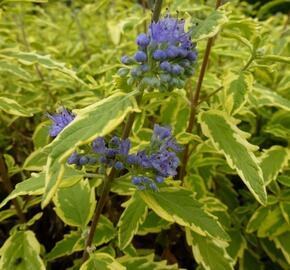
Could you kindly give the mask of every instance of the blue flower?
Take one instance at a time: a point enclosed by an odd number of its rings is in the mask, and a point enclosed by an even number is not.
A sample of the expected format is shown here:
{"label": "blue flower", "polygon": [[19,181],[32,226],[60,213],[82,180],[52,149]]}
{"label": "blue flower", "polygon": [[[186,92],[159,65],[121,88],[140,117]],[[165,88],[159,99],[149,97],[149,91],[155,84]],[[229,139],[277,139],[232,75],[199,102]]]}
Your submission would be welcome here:
{"label": "blue flower", "polygon": [[157,22],[152,22],[149,27],[149,33],[152,40],[157,43],[160,44],[176,45],[181,44],[181,46],[189,50],[192,46],[190,34],[185,32],[184,29],[184,25],[185,21],[183,19],[179,20],[177,19],[179,18],[172,18],[168,12],[166,15]]}
{"label": "blue flower", "polygon": [[98,154],[105,154],[106,150],[106,146],[105,141],[103,137],[99,137],[95,139],[92,144],[93,151]]}
{"label": "blue flower", "polygon": [[132,58],[126,55],[121,58],[121,62],[126,65],[132,64],[134,62]]}
{"label": "blue flower", "polygon": [[63,107],[59,114],[53,114],[53,115],[48,113],[45,115],[53,121],[53,123],[49,131],[49,135],[52,137],[56,137],[69,123],[73,121],[76,115],[65,108]]}
{"label": "blue flower", "polygon": [[136,40],[137,45],[143,48],[145,48],[149,45],[150,41],[150,40],[147,36],[146,34],[142,33],[143,34],[139,34]]}
{"label": "blue flower", "polygon": [[165,60],[167,56],[165,52],[162,50],[156,50],[155,52],[154,50],[153,57],[154,59],[159,61],[160,60]]}
{"label": "blue flower", "polygon": [[137,51],[135,55],[134,56],[135,60],[138,62],[145,62],[147,60],[147,56],[145,52],[141,51]]}

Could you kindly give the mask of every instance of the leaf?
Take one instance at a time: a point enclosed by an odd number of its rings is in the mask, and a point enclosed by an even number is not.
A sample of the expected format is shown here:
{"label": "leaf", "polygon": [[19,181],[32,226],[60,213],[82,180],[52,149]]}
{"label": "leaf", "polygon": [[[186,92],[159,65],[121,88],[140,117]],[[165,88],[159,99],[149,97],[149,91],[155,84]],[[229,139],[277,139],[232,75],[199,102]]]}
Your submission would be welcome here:
{"label": "leaf", "polygon": [[228,241],[229,237],[223,229],[217,220],[217,218],[204,210],[201,203],[193,197],[193,195],[191,191],[183,189],[171,188],[163,188],[159,192],[155,192],[145,191],[139,193],[141,197],[145,202],[155,213],[164,219],[170,222],[175,222],[182,226],[185,226],[190,228],[194,231],[204,236],[210,236],[214,238]]}
{"label": "leaf", "polygon": [[8,210],[4,210],[0,211],[0,222],[2,222],[2,221],[7,219],[11,217],[12,216],[16,215],[16,210],[14,209],[6,209]]}
{"label": "leaf", "polygon": [[280,202],[280,206],[282,213],[283,216],[288,224],[290,225],[290,202],[282,202],[284,201]]}
{"label": "leaf", "polygon": [[276,92],[265,89],[261,89],[256,87],[254,89],[254,93],[257,94],[257,100],[254,105],[258,107],[262,107],[266,106],[273,107],[277,107],[283,109],[287,111],[290,111],[290,101],[276,93]]}
{"label": "leaf", "polygon": [[270,209],[266,207],[261,206],[256,210],[250,219],[247,225],[246,230],[247,233],[251,233],[257,231],[260,226],[263,222],[269,213],[270,211]]}
{"label": "leaf", "polygon": [[150,211],[147,216],[145,220],[142,224],[140,224],[137,234],[138,235],[145,235],[149,233],[158,233],[162,230],[169,229],[169,228],[171,225],[171,223],[161,218],[152,211]]}
{"label": "leaf", "polygon": [[20,67],[19,66],[19,65],[14,64],[4,61],[0,61],[0,71],[8,72],[22,79],[26,80],[30,80],[31,78],[30,74],[26,71]]}
{"label": "leaf", "polygon": [[118,244],[120,248],[122,250],[128,246],[132,240],[134,236],[134,235],[138,230],[140,223],[143,223],[146,217],[147,213],[147,207],[143,200],[142,200],[138,194],[136,191],[129,201],[125,202],[122,206],[126,207],[119,220],[117,227],[119,227],[118,234]]}
{"label": "leaf", "polygon": [[[279,62],[287,64],[290,64],[290,57],[277,55],[265,55],[260,59],[262,60],[274,62]],[[289,2],[290,4],[290,1]]]}
{"label": "leaf", "polygon": [[199,41],[203,39],[215,36],[220,30],[221,28],[228,20],[225,13],[226,12],[221,9],[212,12],[204,21],[200,22],[198,26],[197,27],[192,29],[193,30],[192,39],[195,42]]}
{"label": "leaf", "polygon": [[163,260],[163,261],[154,262],[153,260],[154,258],[154,254],[146,256],[140,257],[138,257],[124,256],[118,259],[119,262],[126,267],[127,270],[178,270],[180,269],[177,264],[171,265],[167,265],[167,261]]}
{"label": "leaf", "polygon": [[281,250],[284,256],[288,263],[289,265],[290,263],[290,244],[289,246],[290,240],[290,232],[287,232],[273,239],[274,242],[277,248]]}
{"label": "leaf", "polygon": [[66,188],[59,188],[54,198],[55,207],[54,209],[56,213],[64,223],[73,226],[77,226],[83,228],[88,224],[93,214],[96,205],[94,189],[90,187],[88,180],[81,180],[74,185]]}
{"label": "leaf", "polygon": [[52,60],[50,55],[41,55],[35,52],[25,52],[14,50],[2,50],[2,53],[10,57],[14,57],[16,59],[21,63],[25,65],[32,65],[37,63],[38,64],[48,69],[58,70],[58,71],[63,73],[74,79],[80,83],[85,85],[85,82],[80,79],[76,74],[76,72],[72,70],[67,68],[64,63],[61,63],[54,60]]}
{"label": "leaf", "polygon": [[261,263],[260,259],[257,254],[257,253],[249,249],[245,249],[243,257],[240,260],[239,266],[239,270],[253,270],[251,269],[260,270],[264,270],[263,264]]}
{"label": "leaf", "polygon": [[45,207],[49,202],[56,191],[61,181],[64,170],[64,164],[66,160],[76,147],[85,144],[87,144],[99,136],[103,136],[110,132],[122,122],[123,122],[126,116],[129,112],[136,111],[136,102],[129,97],[131,96],[120,93],[114,95],[78,111],[78,114],[74,120],[67,126],[63,130],[52,143],[47,146],[43,151],[49,153],[46,170],[46,186],[42,201],[42,207]]}
{"label": "leaf", "polygon": [[218,151],[220,151],[225,157],[230,167],[236,170],[238,174],[254,196],[261,204],[266,204],[267,200],[267,196],[263,178],[263,174],[261,169],[258,165],[258,161],[253,152],[257,147],[247,142],[245,133],[238,129],[234,122],[235,121],[223,112],[215,110],[199,113],[199,121],[203,132],[211,141]]}
{"label": "leaf", "polygon": [[260,225],[257,233],[258,237],[272,237],[277,236],[282,234],[290,229],[290,226],[286,223],[281,210],[279,207],[275,207],[275,208],[270,210]]}
{"label": "leaf", "polygon": [[[65,235],[63,239],[56,243],[53,249],[47,254],[46,259],[49,261],[54,260],[60,257],[71,254],[75,252],[83,250],[85,241],[84,238],[84,234],[81,233],[81,231],[71,231],[70,233]],[[96,231],[94,235],[93,242],[92,244],[95,246],[99,246],[112,240],[115,236],[115,229],[113,225],[105,216],[101,215],[99,221]]]}
{"label": "leaf", "polygon": [[[249,50],[252,54],[253,48],[253,47],[250,41],[247,39],[243,37],[239,34],[233,33],[234,32],[223,31],[222,36],[227,37],[225,38],[230,38],[235,39],[242,43],[247,47],[248,47]],[[228,27],[228,24],[227,25]]]}
{"label": "leaf", "polygon": [[50,261],[63,256],[72,254],[74,252],[79,250],[78,248],[74,249],[74,248],[81,237],[81,232],[79,231],[72,231],[68,234],[64,235],[64,237],[61,241],[57,242],[53,249],[46,255],[46,260]]}
{"label": "leaf", "polygon": [[287,149],[280,146],[272,146],[272,147],[263,152],[263,153],[260,159],[261,160],[260,165],[261,168],[263,172],[264,180],[265,184],[267,185],[272,181],[276,180],[276,179],[278,175],[288,163],[289,157],[289,152]]}
{"label": "leaf", "polygon": [[224,105],[229,114],[233,115],[239,112],[243,106],[244,106],[247,101],[248,97],[248,93],[252,91],[253,81],[253,77],[251,73],[242,72],[238,74],[228,73],[226,77],[225,75],[224,82],[225,100]]}
{"label": "leaf", "polygon": [[15,116],[29,117],[33,116],[33,114],[29,112],[18,103],[14,100],[9,98],[4,97],[0,97],[0,110],[1,110],[8,114],[17,115]]}
{"label": "leaf", "polygon": [[259,240],[261,244],[262,247],[268,256],[272,261],[272,262],[277,263],[284,269],[287,269],[289,265],[287,263],[284,258],[283,254],[280,250],[276,248],[274,243],[266,238],[260,238]]}
{"label": "leaf", "polygon": [[31,231],[18,231],[9,237],[1,248],[0,253],[1,257],[0,262],[0,269],[11,270],[15,270],[19,269],[24,270],[45,270],[45,266],[42,260],[39,255],[40,251],[40,245],[35,237],[34,233]]}
{"label": "leaf", "polygon": [[[22,195],[39,195],[43,194],[45,185],[45,174],[46,173],[42,172],[37,174],[36,173],[32,173],[30,178],[27,179],[21,182],[16,185],[14,190],[1,202],[0,207],[1,208],[10,200]],[[82,178],[83,178],[83,174],[81,171],[75,170],[67,166],[65,166],[65,171],[63,177],[63,181],[61,184],[62,187],[67,187],[72,185],[78,181]]]}
{"label": "leaf", "polygon": [[193,255],[196,262],[202,265],[204,269],[209,270],[229,270],[234,269],[234,262],[232,258],[228,254],[226,250],[228,243],[223,241],[217,240],[212,239],[206,236],[202,236],[192,231],[188,228],[186,228],[186,238],[187,242],[192,248]]}
{"label": "leaf", "polygon": [[245,250],[247,246],[247,242],[243,236],[241,231],[238,229],[229,229],[231,230],[227,231],[229,233],[231,240],[228,247],[226,248],[229,255],[235,262],[240,258],[243,256],[244,250]]}
{"label": "leaf", "polygon": [[117,261],[110,255],[106,253],[93,253],[95,254],[91,254],[89,259],[81,266],[80,270],[90,270],[94,269],[111,270],[126,270],[126,268]]}
{"label": "leaf", "polygon": [[47,159],[47,153],[46,153],[41,149],[37,149],[28,156],[25,161],[23,165],[23,169],[25,170],[32,171],[42,171],[44,166],[45,166]]}

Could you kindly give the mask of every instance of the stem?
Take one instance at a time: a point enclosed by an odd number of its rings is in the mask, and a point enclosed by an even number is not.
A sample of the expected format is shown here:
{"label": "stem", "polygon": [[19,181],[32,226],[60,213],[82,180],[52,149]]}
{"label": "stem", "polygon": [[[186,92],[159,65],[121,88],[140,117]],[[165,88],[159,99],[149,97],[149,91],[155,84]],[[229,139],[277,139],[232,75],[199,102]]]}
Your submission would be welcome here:
{"label": "stem", "polygon": [[[198,79],[196,86],[194,95],[192,99],[191,100],[191,108],[189,121],[188,126],[186,130],[186,132],[190,133],[192,132],[195,121],[197,108],[202,85],[207,66],[211,49],[214,40],[216,36],[216,35],[210,38],[209,37],[204,55],[202,64]],[[181,181],[184,178],[186,170],[186,166],[188,161],[189,155],[189,144],[187,144],[184,151],[182,159],[182,166],[180,170],[180,174],[179,174]],[[216,10],[221,4],[221,0],[217,0],[216,3]]]}
{"label": "stem", "polygon": [[152,18],[155,23],[157,23],[159,19],[161,11],[162,5],[163,0],[156,0],[154,7],[153,15]]}
{"label": "stem", "polygon": [[[116,175],[116,170],[113,166],[108,176],[105,177],[105,180],[100,198],[97,204],[90,228],[89,234],[86,241],[84,250],[82,258],[82,265],[89,257],[89,250],[88,250],[92,243],[93,239],[99,220],[101,214],[106,201],[110,191],[112,181],[113,181]],[[129,136],[135,119],[136,113],[134,112],[129,115],[129,116],[123,131],[121,138],[125,140]],[[158,20],[160,15],[162,3],[162,0],[156,0],[156,1],[153,13],[153,19],[156,23]],[[137,104],[140,105],[143,94],[142,90],[136,98]]]}
{"label": "stem", "polygon": [[[7,192],[10,193],[13,191],[13,186],[9,177],[8,174],[3,157],[0,153],[0,178],[2,181]],[[21,222],[21,223],[25,223],[26,221],[24,214],[19,204],[17,199],[12,199],[12,202],[15,208],[17,214]]]}

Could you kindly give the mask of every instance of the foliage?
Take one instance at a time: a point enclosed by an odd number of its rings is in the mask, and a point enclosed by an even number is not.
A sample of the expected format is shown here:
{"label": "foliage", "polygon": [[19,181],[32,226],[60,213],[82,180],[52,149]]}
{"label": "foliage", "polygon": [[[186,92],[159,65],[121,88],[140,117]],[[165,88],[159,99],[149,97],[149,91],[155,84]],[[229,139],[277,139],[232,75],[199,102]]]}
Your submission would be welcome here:
{"label": "foliage", "polygon": [[[150,43],[145,55],[150,67],[149,73],[136,75],[122,56],[135,54],[138,42],[140,51],[145,38],[139,33],[147,33],[151,18],[152,1],[111,1],[107,0],[29,1],[0,0],[0,150],[1,200],[0,269],[210,269],[290,269],[290,176],[289,161],[290,123],[289,18],[282,14],[264,16],[278,1],[261,8],[257,18],[247,16],[254,6],[233,0],[215,10],[213,1],[196,1],[186,0],[164,1],[162,10],[170,4],[172,14],[176,8],[185,20],[186,36],[190,34],[196,46],[190,48],[195,57],[186,76],[179,75],[186,70],[185,56],[168,60],[170,64],[181,67],[175,82],[162,88],[160,82],[164,70],[159,65],[163,43],[158,44],[159,55],[152,53],[154,46]],[[106,165],[99,165],[99,152],[93,151],[96,138],[106,138],[106,158],[113,149],[112,138],[119,138],[130,143],[129,151],[123,156],[118,152],[106,160]],[[52,123],[46,114],[56,123],[63,118],[53,118],[60,107],[73,111],[73,117],[57,130],[56,138],[49,138]],[[212,42],[208,63],[197,105],[192,102],[209,38]],[[92,244],[87,246],[95,210],[102,206],[96,229],[91,236]],[[91,163],[86,160],[67,163],[75,152],[79,158],[92,156]],[[174,160],[171,172],[162,174],[161,167]],[[193,105],[195,114],[192,133],[188,127]],[[152,190],[152,182],[143,188],[138,181],[155,178]],[[184,31],[178,28],[178,46],[182,47]],[[171,14],[169,32],[175,29],[175,16]],[[190,149],[186,159],[183,151],[177,152],[177,147]],[[161,24],[160,34],[167,34],[167,25]],[[84,250],[90,254],[85,263],[81,259]],[[138,55],[134,67],[144,62]],[[129,157],[137,159],[136,163],[129,163]],[[183,179],[181,172],[184,166],[186,173]],[[166,42],[177,41],[171,36]],[[143,163],[150,157],[150,165]],[[132,127],[126,130],[131,121]]]}

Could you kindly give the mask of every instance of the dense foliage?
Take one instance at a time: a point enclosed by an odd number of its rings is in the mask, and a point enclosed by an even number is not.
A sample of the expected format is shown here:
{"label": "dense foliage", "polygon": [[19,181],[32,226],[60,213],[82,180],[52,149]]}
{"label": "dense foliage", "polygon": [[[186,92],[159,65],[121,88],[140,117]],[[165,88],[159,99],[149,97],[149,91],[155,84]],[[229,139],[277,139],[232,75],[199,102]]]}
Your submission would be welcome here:
{"label": "dense foliage", "polygon": [[248,3],[233,1],[219,6],[219,2],[185,0],[163,1],[161,16],[158,11],[159,0],[154,1],[104,0],[47,1],[43,0],[0,0],[0,173],[1,179],[0,202],[0,269],[10,270],[71,269],[133,269],[204,269],[215,270],[290,269],[290,72],[289,17],[280,13],[267,13],[280,1],[273,1],[261,8],[260,14]]}

